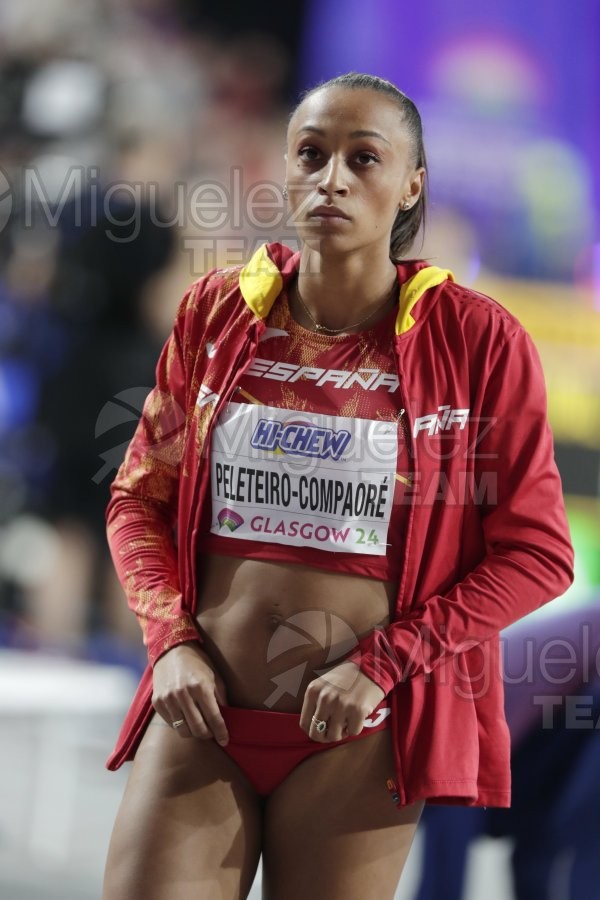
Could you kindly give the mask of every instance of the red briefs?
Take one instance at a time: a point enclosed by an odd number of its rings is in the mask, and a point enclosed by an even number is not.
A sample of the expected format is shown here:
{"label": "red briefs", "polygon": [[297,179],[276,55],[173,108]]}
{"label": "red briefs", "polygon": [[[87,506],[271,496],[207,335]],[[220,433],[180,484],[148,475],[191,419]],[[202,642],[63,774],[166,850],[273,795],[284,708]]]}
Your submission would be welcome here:
{"label": "red briefs", "polygon": [[220,708],[230,736],[228,744],[222,748],[237,764],[244,773],[258,794],[266,796],[276,789],[298,764],[314,754],[367,736],[390,726],[391,707],[385,697],[366,719],[362,730],[358,735],[346,737],[340,741],[323,743],[312,740],[299,726],[300,714],[224,706]]}

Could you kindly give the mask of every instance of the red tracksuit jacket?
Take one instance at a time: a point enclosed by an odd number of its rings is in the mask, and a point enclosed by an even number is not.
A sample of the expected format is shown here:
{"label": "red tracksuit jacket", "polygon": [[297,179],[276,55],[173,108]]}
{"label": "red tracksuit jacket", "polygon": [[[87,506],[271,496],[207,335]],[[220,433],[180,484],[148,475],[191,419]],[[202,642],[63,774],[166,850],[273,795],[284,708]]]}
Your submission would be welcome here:
{"label": "red tracksuit jacket", "polygon": [[[425,797],[433,802],[501,806],[510,805],[509,735],[504,716],[499,631],[562,592],[572,580],[572,552],[546,411],[545,388],[539,360],[530,338],[514,317],[492,299],[455,284],[450,273],[420,261],[397,265],[401,289],[395,343],[400,399],[410,450],[413,482],[402,569],[393,621],[360,641],[352,655],[364,672],[390,694],[397,784],[404,804]],[[165,650],[186,640],[202,640],[195,623],[198,540],[204,529],[210,476],[209,451],[212,428],[240,378],[254,359],[270,308],[298,266],[298,255],[279,243],[261,247],[246,266],[214,271],[196,281],[182,300],[172,333],[158,361],[156,386],[150,394],[123,463],[113,483],[107,517],[109,542],[114,562],[129,603],[141,624],[150,659],[107,767],[114,769],[133,757],[151,713],[152,665]]]}

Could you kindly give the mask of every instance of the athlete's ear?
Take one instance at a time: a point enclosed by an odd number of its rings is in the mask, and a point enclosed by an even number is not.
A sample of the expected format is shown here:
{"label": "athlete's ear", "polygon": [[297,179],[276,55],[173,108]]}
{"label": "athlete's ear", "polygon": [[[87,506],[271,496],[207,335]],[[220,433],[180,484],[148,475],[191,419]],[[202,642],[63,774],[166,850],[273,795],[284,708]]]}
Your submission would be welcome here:
{"label": "athlete's ear", "polygon": [[409,187],[409,193],[410,199],[416,203],[418,200],[423,188],[424,181],[426,170],[422,167],[414,172],[410,180]]}

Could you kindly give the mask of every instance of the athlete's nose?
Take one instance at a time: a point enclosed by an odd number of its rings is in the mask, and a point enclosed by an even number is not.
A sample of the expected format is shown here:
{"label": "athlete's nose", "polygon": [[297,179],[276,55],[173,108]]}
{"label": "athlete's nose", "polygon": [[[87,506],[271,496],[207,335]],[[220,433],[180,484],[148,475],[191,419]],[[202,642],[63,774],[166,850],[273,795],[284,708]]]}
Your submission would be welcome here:
{"label": "athlete's nose", "polygon": [[344,168],[344,163],[332,155],[322,172],[318,187],[319,193],[329,196],[334,195],[342,195],[346,193],[348,189],[345,177]]}

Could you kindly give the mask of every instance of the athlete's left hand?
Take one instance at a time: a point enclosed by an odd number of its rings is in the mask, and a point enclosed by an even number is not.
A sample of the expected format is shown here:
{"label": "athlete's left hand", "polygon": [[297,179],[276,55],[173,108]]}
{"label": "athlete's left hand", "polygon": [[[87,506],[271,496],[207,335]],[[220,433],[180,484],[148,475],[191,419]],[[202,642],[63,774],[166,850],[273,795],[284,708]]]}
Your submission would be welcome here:
{"label": "athlete's left hand", "polygon": [[[344,661],[309,683],[305,693],[300,719],[300,726],[312,740],[320,742],[333,742],[361,732],[364,720],[384,698],[384,691],[352,662]],[[317,730],[314,720],[327,722],[327,729],[320,734]]]}

